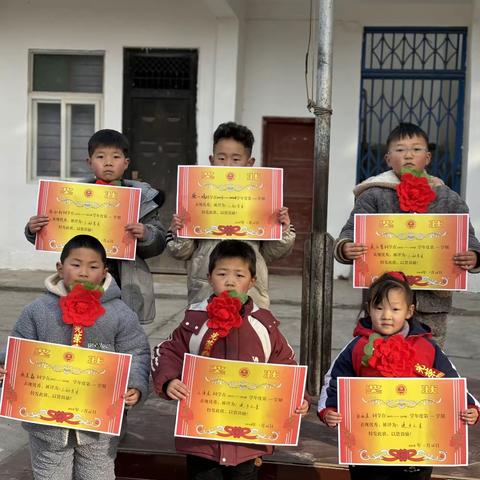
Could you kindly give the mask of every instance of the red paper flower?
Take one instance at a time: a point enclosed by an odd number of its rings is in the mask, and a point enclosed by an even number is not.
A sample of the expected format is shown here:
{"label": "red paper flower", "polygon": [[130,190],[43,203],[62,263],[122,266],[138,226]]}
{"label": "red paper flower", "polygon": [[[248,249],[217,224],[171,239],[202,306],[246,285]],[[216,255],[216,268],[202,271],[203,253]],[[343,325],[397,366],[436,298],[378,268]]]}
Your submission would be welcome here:
{"label": "red paper flower", "polygon": [[436,199],[436,194],[429,185],[428,180],[425,176],[417,176],[411,173],[404,173],[401,177],[400,183],[396,189],[401,210],[407,212],[426,213],[428,210],[428,206]]}
{"label": "red paper flower", "polygon": [[207,307],[208,320],[207,325],[209,328],[213,329],[222,337],[226,337],[231,329],[240,327],[242,323],[242,317],[239,313],[242,307],[242,302],[238,296],[232,297],[229,292],[225,291],[213,298],[210,302]]}
{"label": "red paper flower", "polygon": [[64,323],[69,324],[87,327],[92,326],[99,317],[105,313],[105,310],[99,301],[103,291],[96,289],[88,289],[82,284],[76,284],[66,297],[60,297],[60,307],[62,311],[63,319]]}
{"label": "red paper flower", "polygon": [[378,370],[381,375],[385,377],[409,377],[414,376],[415,351],[402,336],[397,334],[390,337],[388,339],[380,338],[375,339],[373,343],[373,353],[368,361],[368,365]]}

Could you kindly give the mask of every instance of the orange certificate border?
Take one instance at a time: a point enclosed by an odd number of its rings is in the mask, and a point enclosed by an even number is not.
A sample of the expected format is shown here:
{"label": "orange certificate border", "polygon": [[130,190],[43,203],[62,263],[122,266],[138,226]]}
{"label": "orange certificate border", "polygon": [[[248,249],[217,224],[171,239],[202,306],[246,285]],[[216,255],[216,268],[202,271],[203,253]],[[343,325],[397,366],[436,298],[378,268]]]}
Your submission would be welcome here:
{"label": "orange certificate border", "polygon": [[[338,430],[339,464],[376,465],[411,465],[443,467],[468,465],[468,428],[460,419],[459,413],[467,408],[466,378],[429,378],[339,377],[337,392],[338,411],[343,418]],[[399,436],[399,426],[390,423],[402,421],[407,422],[420,421],[419,436],[407,439]],[[409,391],[417,392],[419,388],[425,389],[420,395],[426,398],[412,398],[408,396]],[[386,391],[396,397],[384,400],[378,396]],[[428,421],[428,415],[440,416],[443,422]],[[389,415],[389,410],[397,409],[400,420]],[[439,404],[448,409],[449,415],[439,413]],[[385,443],[387,437],[390,430],[391,444]],[[414,408],[423,413],[411,413]],[[405,432],[410,433],[413,427],[409,427]],[[379,422],[387,422],[385,427]]]}
{"label": "orange certificate border", "polygon": [[[455,253],[468,250],[469,214],[354,214],[354,242],[372,245],[379,250],[383,242],[390,242],[390,252],[380,251],[374,253],[370,247],[368,252],[353,262],[353,288],[367,288],[375,278],[387,271],[403,271],[407,276],[417,277],[415,281],[410,282],[412,289],[421,290],[433,290],[458,291],[467,290],[467,271],[454,265],[452,261],[447,265],[448,256],[443,251],[435,253],[435,257],[430,253],[430,263],[424,262],[418,267],[406,264],[401,264],[400,261],[408,260],[408,257],[388,257],[389,265],[381,267],[379,259],[375,259],[374,254],[382,255],[392,253],[392,248],[396,248],[397,243],[393,243],[393,235],[398,234],[393,229],[399,218],[405,219],[405,231],[400,241],[406,240],[408,235],[415,235],[414,230],[418,221],[441,222],[443,218],[446,224],[445,231],[446,236],[453,233],[455,237],[450,246],[455,247]],[[382,227],[389,236],[385,238],[374,237],[372,233],[378,228],[378,222],[382,222],[387,227]],[[437,272],[433,275],[421,275],[416,268],[434,268],[434,266],[440,269],[442,273]],[[430,243],[439,243],[438,232],[432,227]],[[417,257],[425,251],[416,250],[413,255]],[[404,252],[400,249],[395,249],[393,253],[399,255]],[[421,241],[414,238],[407,238],[417,243]],[[434,262],[438,256],[439,263]],[[451,289],[446,287],[452,285]],[[457,221],[452,222],[451,218]]]}
{"label": "orange certificate border", "polygon": [[[275,220],[274,214],[283,206],[283,169],[266,167],[233,167],[194,165],[179,165],[177,175],[177,189],[176,208],[177,214],[185,219],[185,226],[177,232],[179,238],[196,238],[213,239],[228,238],[248,240],[280,240],[282,236],[282,225]],[[196,169],[215,172],[228,170],[235,179],[235,172],[240,171],[242,176],[249,172],[261,171],[269,173],[271,188],[259,190],[264,194],[269,194],[269,206],[266,199],[257,204],[263,208],[255,208],[255,204],[245,199],[246,205],[250,207],[250,211],[242,214],[238,206],[236,210],[237,218],[232,225],[220,224],[222,215],[200,213],[200,208],[193,206],[190,198],[193,189],[202,189],[202,186],[195,183],[194,174],[190,175]],[[259,222],[259,228],[254,229],[246,224],[246,220]],[[239,192],[225,190],[226,201],[229,201],[228,196]],[[269,222],[265,222],[266,211],[268,211]]]}
{"label": "orange certificate border", "polygon": [[[92,232],[88,231],[83,231],[77,227],[69,232],[61,231],[61,222],[53,220],[48,211],[54,206],[58,208],[58,201],[54,198],[55,191],[62,187],[69,188],[87,188],[91,191],[102,190],[116,192],[121,188],[122,200],[128,195],[128,206],[118,209],[123,222],[122,226],[139,221],[141,189],[133,187],[126,187],[75,182],[66,182],[51,180],[40,180],[37,197],[37,215],[46,215],[50,217],[48,226],[50,235],[60,240],[59,244],[51,245],[52,240],[48,241],[41,234],[37,234],[35,244],[36,250],[57,253],[61,252],[64,244],[74,236],[83,233],[91,235],[101,240],[104,236],[111,240],[112,229],[116,235],[120,235],[118,228],[119,222],[112,223],[111,218],[107,223],[103,220],[104,225],[95,227]],[[124,248],[118,248],[118,252],[112,252],[108,245],[104,245],[107,252],[107,257],[122,260],[135,260],[137,239],[133,237],[116,238],[116,243]],[[95,208],[95,214],[106,214],[106,208]],[[125,235],[122,227],[121,235]],[[63,216],[64,221],[69,216]],[[63,217],[59,213],[57,217]],[[63,206],[60,208],[69,208]]]}
{"label": "orange certificate border", "polygon": [[[123,420],[124,402],[123,396],[127,389],[132,355],[18,338],[9,336],[7,347],[5,368],[7,372],[0,398],[0,416],[29,423],[103,433],[119,436]],[[48,358],[60,356],[64,362],[61,373],[58,364],[49,364]],[[92,401],[90,382],[95,380],[103,382],[91,386],[98,387]],[[102,363],[91,364],[86,362],[89,353],[93,359],[101,359]],[[44,397],[51,394],[51,400]]]}
{"label": "orange certificate border", "polygon": [[[307,366],[285,365],[217,359],[189,354],[185,354],[182,375],[182,380],[192,393],[186,399],[178,402],[174,436],[181,437],[230,442],[267,445],[297,446],[301,421],[301,415],[294,413],[295,409],[302,403],[305,389]],[[253,408],[254,400],[245,400],[249,394],[254,397],[275,401],[275,395],[282,395],[282,391],[275,392],[273,387],[268,388],[268,383],[278,377],[265,379],[265,370],[272,372],[282,371],[286,376],[283,381],[292,389],[287,392],[290,396],[284,405],[285,395],[275,404],[276,408],[267,411],[271,404],[257,410]],[[237,413],[208,413],[209,407],[223,403],[221,408],[242,408],[241,405],[233,406],[229,398],[242,402],[251,403],[253,411],[245,419]],[[245,380],[248,375],[263,372],[262,384],[256,386],[265,386],[262,391],[255,392],[256,385]],[[210,380],[208,384],[204,374],[198,374],[206,369],[219,377]],[[212,389],[211,400],[199,392],[199,389]],[[232,365],[237,373],[230,378],[227,371]],[[231,426],[231,418],[238,419],[242,425]],[[255,421],[264,422],[260,427],[253,425]],[[234,393],[230,398],[229,391]],[[280,383],[278,388],[283,388]]]}

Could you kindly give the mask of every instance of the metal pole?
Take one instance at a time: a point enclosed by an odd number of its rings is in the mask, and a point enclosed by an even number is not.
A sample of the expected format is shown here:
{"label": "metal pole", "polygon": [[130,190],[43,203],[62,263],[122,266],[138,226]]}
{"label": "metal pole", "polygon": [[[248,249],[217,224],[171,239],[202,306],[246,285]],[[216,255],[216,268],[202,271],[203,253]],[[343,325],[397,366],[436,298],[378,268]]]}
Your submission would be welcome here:
{"label": "metal pole", "polygon": [[302,300],[301,362],[307,364],[309,368],[307,387],[311,394],[319,395],[322,383],[322,379],[330,364],[332,312],[333,260],[333,239],[327,232],[328,186],[330,134],[331,98],[333,4],[333,0],[319,0],[317,71],[316,102],[314,109],[315,123],[314,177],[312,211],[312,234],[306,242],[305,249]]}

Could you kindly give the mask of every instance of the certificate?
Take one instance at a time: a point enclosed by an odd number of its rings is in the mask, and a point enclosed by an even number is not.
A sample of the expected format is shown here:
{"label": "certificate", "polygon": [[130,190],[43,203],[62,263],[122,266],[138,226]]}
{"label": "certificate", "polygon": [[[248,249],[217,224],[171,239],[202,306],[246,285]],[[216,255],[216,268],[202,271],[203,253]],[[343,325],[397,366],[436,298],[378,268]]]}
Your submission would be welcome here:
{"label": "certificate", "polygon": [[7,372],[0,400],[0,416],[31,423],[118,435],[120,434],[124,407],[124,395],[127,389],[131,359],[131,355],[9,337],[8,342],[5,368]]}
{"label": "certificate", "polygon": [[391,271],[401,271],[407,276],[410,286],[414,289],[437,290],[467,290],[467,272],[453,263],[452,257],[457,253],[468,251],[468,238],[469,218],[468,214],[356,214],[354,221],[354,242],[366,244],[368,249],[364,255],[354,261],[354,287],[369,287],[372,282],[383,273]]}
{"label": "certificate", "polygon": [[343,417],[338,429],[339,447],[339,463],[345,464],[391,465],[450,466],[468,464],[467,426],[460,420],[460,412],[466,409],[466,380],[462,378],[386,378],[382,377],[368,378],[343,378],[338,378],[338,410]]}
{"label": "certificate", "polygon": [[188,387],[191,393],[186,400],[180,401],[178,405],[174,436],[242,443],[273,445],[297,445],[299,433],[301,415],[293,413],[303,403],[307,367],[299,366],[222,360],[185,354],[182,380]]}
{"label": "certificate", "polygon": [[136,239],[130,234],[125,232],[124,228],[128,223],[138,223],[140,205],[141,189],[137,188],[44,180],[40,180],[37,205],[37,215],[45,215],[49,217],[49,223],[37,233],[35,246],[37,250],[56,252],[61,252],[65,243],[73,237],[80,234],[86,234],[96,237],[103,245],[109,258],[129,260],[134,260],[136,251]]}
{"label": "certificate", "polygon": [[283,169],[275,168],[227,167],[196,166],[179,166],[177,179],[177,213],[184,222],[184,227],[178,231],[178,237],[222,239],[227,238],[261,240],[280,240],[282,235],[281,224],[277,220],[278,210],[282,207],[283,197]]}

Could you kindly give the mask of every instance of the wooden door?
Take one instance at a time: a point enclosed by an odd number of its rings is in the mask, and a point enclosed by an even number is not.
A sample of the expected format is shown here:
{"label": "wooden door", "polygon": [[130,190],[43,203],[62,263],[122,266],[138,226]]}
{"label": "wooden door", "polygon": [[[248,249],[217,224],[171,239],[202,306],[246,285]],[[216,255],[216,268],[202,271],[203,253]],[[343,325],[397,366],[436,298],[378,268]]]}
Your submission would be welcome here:
{"label": "wooden door", "polygon": [[296,240],[294,249],[291,255],[283,259],[273,262],[269,266],[269,271],[273,273],[286,274],[298,274],[302,273],[304,243],[311,230],[312,204],[314,143],[314,119],[307,118],[263,117],[263,167],[279,167],[284,169],[284,205],[288,207],[291,220],[296,230]]}
{"label": "wooden door", "polygon": [[[164,203],[160,210],[162,222],[168,229],[172,215],[176,210],[176,185],[178,164],[196,164],[196,107],[197,52],[192,50],[125,49],[124,111],[124,132],[128,136],[131,146],[130,157],[131,161],[127,174],[132,178],[146,181],[164,194]],[[154,272],[185,272],[184,262],[179,262],[164,254],[149,261],[150,266]]]}

